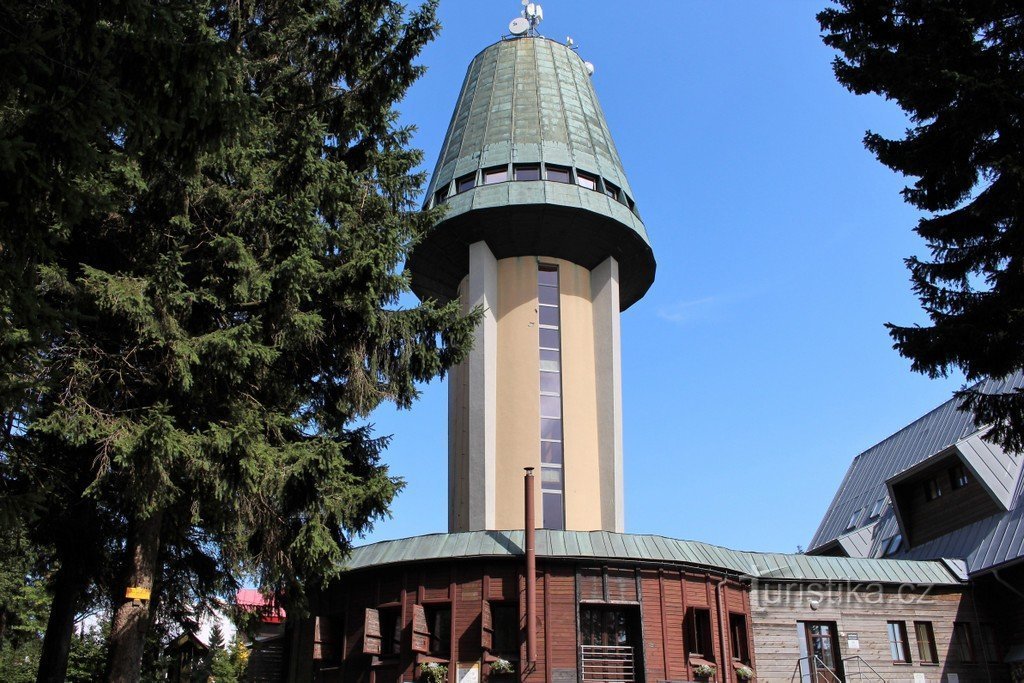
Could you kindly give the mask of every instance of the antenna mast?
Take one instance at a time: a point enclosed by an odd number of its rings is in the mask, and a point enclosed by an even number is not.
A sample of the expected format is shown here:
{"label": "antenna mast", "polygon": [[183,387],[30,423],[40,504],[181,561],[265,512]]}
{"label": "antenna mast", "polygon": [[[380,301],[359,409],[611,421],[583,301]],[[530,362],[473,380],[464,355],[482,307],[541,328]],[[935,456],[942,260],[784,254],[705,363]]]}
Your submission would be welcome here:
{"label": "antenna mast", "polygon": [[521,16],[513,20],[509,25],[509,29],[512,34],[517,37],[525,35],[535,37],[539,35],[537,28],[543,19],[543,9],[539,3],[531,2],[528,0],[522,0],[523,10]]}

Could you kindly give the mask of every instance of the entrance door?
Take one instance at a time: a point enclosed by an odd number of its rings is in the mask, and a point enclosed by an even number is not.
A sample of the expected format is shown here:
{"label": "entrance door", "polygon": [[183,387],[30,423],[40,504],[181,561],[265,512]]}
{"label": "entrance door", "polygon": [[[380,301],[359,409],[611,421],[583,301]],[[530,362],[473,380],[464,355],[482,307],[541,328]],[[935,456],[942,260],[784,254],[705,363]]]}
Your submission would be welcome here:
{"label": "entrance door", "polygon": [[804,622],[804,634],[806,641],[806,651],[809,661],[810,680],[814,683],[835,683],[843,681],[841,657],[835,624],[831,622]]}
{"label": "entrance door", "polygon": [[597,683],[640,683],[639,650],[639,610],[630,606],[580,605],[580,638],[582,673],[582,681]]}

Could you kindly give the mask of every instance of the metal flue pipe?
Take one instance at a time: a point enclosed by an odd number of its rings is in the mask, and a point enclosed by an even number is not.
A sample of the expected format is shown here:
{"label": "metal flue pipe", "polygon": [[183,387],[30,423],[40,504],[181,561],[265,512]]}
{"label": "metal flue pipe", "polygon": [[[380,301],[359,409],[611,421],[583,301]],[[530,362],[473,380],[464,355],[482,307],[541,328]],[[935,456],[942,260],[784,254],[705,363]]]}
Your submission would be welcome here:
{"label": "metal flue pipe", "polygon": [[525,489],[525,519],[524,529],[525,539],[526,609],[527,659],[530,664],[535,664],[537,659],[536,608],[536,560],[535,537],[535,494],[533,468],[527,466],[524,479]]}

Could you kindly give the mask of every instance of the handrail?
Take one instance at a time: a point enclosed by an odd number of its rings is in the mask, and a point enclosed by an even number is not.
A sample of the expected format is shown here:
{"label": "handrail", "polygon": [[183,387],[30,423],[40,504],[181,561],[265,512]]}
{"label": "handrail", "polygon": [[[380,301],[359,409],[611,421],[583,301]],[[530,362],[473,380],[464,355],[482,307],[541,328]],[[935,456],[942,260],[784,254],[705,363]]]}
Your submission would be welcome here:
{"label": "handrail", "polygon": [[[835,683],[844,683],[837,673],[830,668],[818,655],[813,655],[813,665],[809,675],[814,676],[819,672],[824,671],[833,679]],[[812,656],[808,655],[797,659],[797,669],[801,678],[803,677],[803,673],[799,663],[806,659],[810,665]]]}
{"label": "handrail", "polygon": [[858,664],[858,677],[862,678],[861,665],[866,666],[877,679],[884,682],[886,679],[879,674],[861,655],[852,655],[842,659],[843,663],[854,660],[857,660]]}

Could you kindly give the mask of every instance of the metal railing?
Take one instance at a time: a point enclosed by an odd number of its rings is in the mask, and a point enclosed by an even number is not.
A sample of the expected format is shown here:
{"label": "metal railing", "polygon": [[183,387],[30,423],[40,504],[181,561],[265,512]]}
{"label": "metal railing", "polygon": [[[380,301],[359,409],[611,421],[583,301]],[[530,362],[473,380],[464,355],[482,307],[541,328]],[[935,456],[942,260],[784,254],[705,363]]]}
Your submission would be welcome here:
{"label": "metal railing", "polygon": [[634,652],[631,646],[609,646],[581,645],[582,680],[603,683],[635,683]]}
{"label": "metal railing", "polygon": [[[791,680],[804,680],[805,675],[809,677],[813,683],[819,683],[823,678],[830,683],[844,683],[843,679],[817,655],[812,656],[805,656],[798,659],[796,665],[796,669]],[[806,660],[808,663],[808,672],[805,674],[801,663]]]}
{"label": "metal railing", "polygon": [[[859,655],[854,655],[843,658],[844,670],[847,678],[852,680],[855,675],[857,680],[876,680],[883,681],[887,680],[882,676],[865,660]],[[848,663],[853,661],[857,662],[856,672]],[[865,667],[869,673],[862,671]]]}

